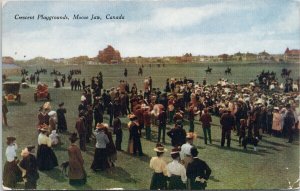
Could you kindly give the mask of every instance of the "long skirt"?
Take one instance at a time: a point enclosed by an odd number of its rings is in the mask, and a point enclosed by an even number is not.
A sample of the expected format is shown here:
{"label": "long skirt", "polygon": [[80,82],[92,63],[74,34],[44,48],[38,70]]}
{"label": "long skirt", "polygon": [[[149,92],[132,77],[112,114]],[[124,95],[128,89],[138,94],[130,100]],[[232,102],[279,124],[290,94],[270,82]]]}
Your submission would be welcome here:
{"label": "long skirt", "polygon": [[92,162],[91,169],[93,169],[95,171],[100,170],[102,171],[110,167],[109,166],[107,155],[107,151],[106,148],[96,148],[95,151],[93,163]]}
{"label": "long skirt", "polygon": [[186,188],[186,184],[183,183],[181,179],[181,176],[176,175],[172,175],[169,179],[169,184],[168,189],[171,190],[185,190]]}
{"label": "long skirt", "polygon": [[6,161],[6,162],[4,166],[3,175],[3,185],[10,188],[15,188],[17,183],[22,181],[22,173],[17,164],[15,160],[11,162]]}
{"label": "long skirt", "polygon": [[46,145],[43,144],[38,146],[37,155],[37,161],[38,169],[41,171],[46,170],[50,170],[59,165],[58,164],[57,158],[51,147],[49,147]]}
{"label": "long skirt", "polygon": [[163,190],[167,189],[167,185],[166,176],[163,175],[163,173],[153,173],[152,179],[151,181],[150,190],[156,190],[158,189]]}
{"label": "long skirt", "polygon": [[86,184],[87,179],[86,178],[87,176],[85,170],[84,172],[84,177],[81,179],[69,179],[69,184],[71,185],[78,186]]}

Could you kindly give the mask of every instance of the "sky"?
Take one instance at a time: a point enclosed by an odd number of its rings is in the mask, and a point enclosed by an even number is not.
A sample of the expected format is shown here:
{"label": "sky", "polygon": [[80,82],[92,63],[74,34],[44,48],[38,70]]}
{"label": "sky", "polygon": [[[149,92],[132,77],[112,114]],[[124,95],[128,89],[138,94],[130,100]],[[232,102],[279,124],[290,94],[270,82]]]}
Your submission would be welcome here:
{"label": "sky", "polygon": [[[7,1],[2,7],[2,56],[11,56],[17,59],[29,59],[39,56],[50,58],[68,58],[83,55],[94,57],[98,54],[98,51],[104,49],[108,44],[120,51],[122,57],[142,56],[146,57],[167,56],[179,56],[189,52],[195,55],[206,55],[233,54],[237,52],[247,52],[258,53],[264,51],[274,54],[282,54],[288,46],[291,49],[300,49],[300,0],[200,0],[140,1],[53,1]],[[70,20],[36,20],[38,14],[49,16],[68,16]],[[91,18],[92,14],[100,16],[102,20],[73,20],[74,13]],[[105,20],[107,14],[118,16],[122,14],[126,18],[123,20]],[[35,16],[35,20],[26,20],[14,19],[17,14],[21,16]]]}

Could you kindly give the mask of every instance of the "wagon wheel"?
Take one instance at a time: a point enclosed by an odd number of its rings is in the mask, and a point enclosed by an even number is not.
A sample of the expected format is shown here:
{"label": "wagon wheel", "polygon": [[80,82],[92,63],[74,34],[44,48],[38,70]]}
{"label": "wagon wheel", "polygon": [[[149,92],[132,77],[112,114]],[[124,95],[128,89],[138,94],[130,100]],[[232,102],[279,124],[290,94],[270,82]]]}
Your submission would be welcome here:
{"label": "wagon wheel", "polygon": [[34,100],[36,103],[37,99],[37,95],[38,94],[34,93]]}

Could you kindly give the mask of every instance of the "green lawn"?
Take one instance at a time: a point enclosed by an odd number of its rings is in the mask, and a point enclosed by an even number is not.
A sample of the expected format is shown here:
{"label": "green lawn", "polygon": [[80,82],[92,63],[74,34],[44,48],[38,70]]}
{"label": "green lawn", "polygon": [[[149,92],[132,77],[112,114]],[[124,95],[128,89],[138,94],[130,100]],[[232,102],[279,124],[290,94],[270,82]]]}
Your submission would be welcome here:
{"label": "green lawn", "polygon": [[[264,135],[263,139],[259,144],[257,152],[254,152],[252,146],[248,146],[248,151],[244,151],[238,144],[238,136],[232,136],[232,148],[229,149],[220,147],[220,139],[221,133],[218,118],[214,118],[213,121],[212,133],[213,145],[204,145],[202,129],[197,120],[195,126],[196,131],[199,135],[195,143],[199,150],[199,157],[207,162],[212,170],[212,174],[206,189],[288,189],[288,177],[292,182],[299,178],[299,140],[292,144],[288,144],[285,139]],[[150,158],[155,155],[154,151],[157,128],[152,126],[153,134],[153,141],[148,141],[143,138],[142,143],[143,149],[146,156],[140,157],[136,157],[129,155],[125,152],[118,152],[118,158],[116,167],[107,172],[95,173],[89,169],[93,159],[94,145],[89,143],[87,152],[82,152],[88,177],[87,185],[80,187],[73,187],[68,184],[68,179],[62,176],[60,169],[58,167],[48,172],[40,172],[40,178],[38,181],[38,189],[80,189],[82,190],[91,189],[123,188],[128,189],[148,189],[150,184],[152,172],[149,166]],[[29,144],[37,145],[37,132],[35,126],[37,122],[38,107],[44,103],[42,101],[35,103],[33,100],[33,88],[21,89],[22,97],[22,104],[11,103],[8,107],[9,111],[8,118],[9,128],[5,127],[2,128],[2,141],[3,147],[1,156],[5,156],[5,142],[7,136],[16,136],[19,147],[18,154],[20,154],[22,148]],[[67,109],[67,114],[66,114],[69,131],[75,131],[74,127],[77,114],[77,107],[80,101],[80,92],[72,91],[68,89],[50,89],[53,109],[57,109],[57,104],[63,100]],[[192,73],[191,78],[196,75],[197,71],[193,71],[193,68],[188,69],[184,67],[175,69],[177,68],[171,68],[159,69],[155,68],[153,75],[150,70],[144,72],[155,76],[153,82],[162,88],[166,77],[171,77],[176,75]],[[123,68],[103,66],[104,82],[105,87],[110,87],[118,82],[123,76]],[[63,145],[54,149],[60,164],[69,158],[66,150],[69,145],[68,136],[62,134],[62,139]],[[88,76],[97,74],[99,70],[95,70],[96,66],[92,66],[91,68],[85,69],[83,75]],[[125,127],[122,146],[125,151],[127,148],[128,132]],[[259,71],[263,69],[254,68],[252,72],[241,71],[249,78],[256,75],[254,71]],[[130,82],[143,79],[134,76],[129,78]],[[50,84],[52,79],[47,74],[47,77],[41,77]],[[167,150],[171,150],[170,138],[167,138]],[[171,160],[169,152],[165,153],[166,160]],[[125,118],[121,118],[124,125],[129,121]],[[108,122],[108,117],[106,114],[103,121]],[[19,79],[19,77],[11,77],[11,79]],[[23,189],[23,183],[18,186]],[[3,157],[3,166],[5,161],[5,157]],[[198,76],[200,81],[203,76]],[[62,70],[67,70],[63,66]],[[203,69],[195,68],[199,71]],[[184,128],[188,129],[187,124]],[[279,70],[278,66],[275,70]]]}

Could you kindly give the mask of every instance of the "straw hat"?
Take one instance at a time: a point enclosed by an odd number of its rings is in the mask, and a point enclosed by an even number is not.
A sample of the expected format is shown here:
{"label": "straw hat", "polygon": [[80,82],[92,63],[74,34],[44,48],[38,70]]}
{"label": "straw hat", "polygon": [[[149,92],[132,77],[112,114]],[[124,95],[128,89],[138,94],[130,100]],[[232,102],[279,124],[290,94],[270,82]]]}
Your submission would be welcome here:
{"label": "straw hat", "polygon": [[279,107],[275,107],[272,109],[277,110],[279,111]]}
{"label": "straw hat", "polygon": [[136,115],[134,114],[129,114],[128,116],[129,120],[130,118],[131,120],[136,118]]}
{"label": "straw hat", "polygon": [[192,132],[188,132],[186,136],[187,139],[194,139],[198,136],[196,134]]}
{"label": "straw hat", "polygon": [[108,128],[108,124],[104,123],[97,123],[96,128],[96,129],[101,130],[106,129],[104,128]]}
{"label": "straw hat", "polygon": [[181,149],[180,147],[174,147],[171,151],[170,155],[171,153],[171,155],[174,154],[178,153],[182,150]]}
{"label": "straw hat", "polygon": [[51,110],[51,107],[50,102],[45,102],[43,106],[43,109],[47,110]]}
{"label": "straw hat", "polygon": [[162,153],[167,151],[167,149],[165,149],[163,145],[161,143],[157,143],[155,149],[154,147],[154,151],[158,152],[162,152]]}

